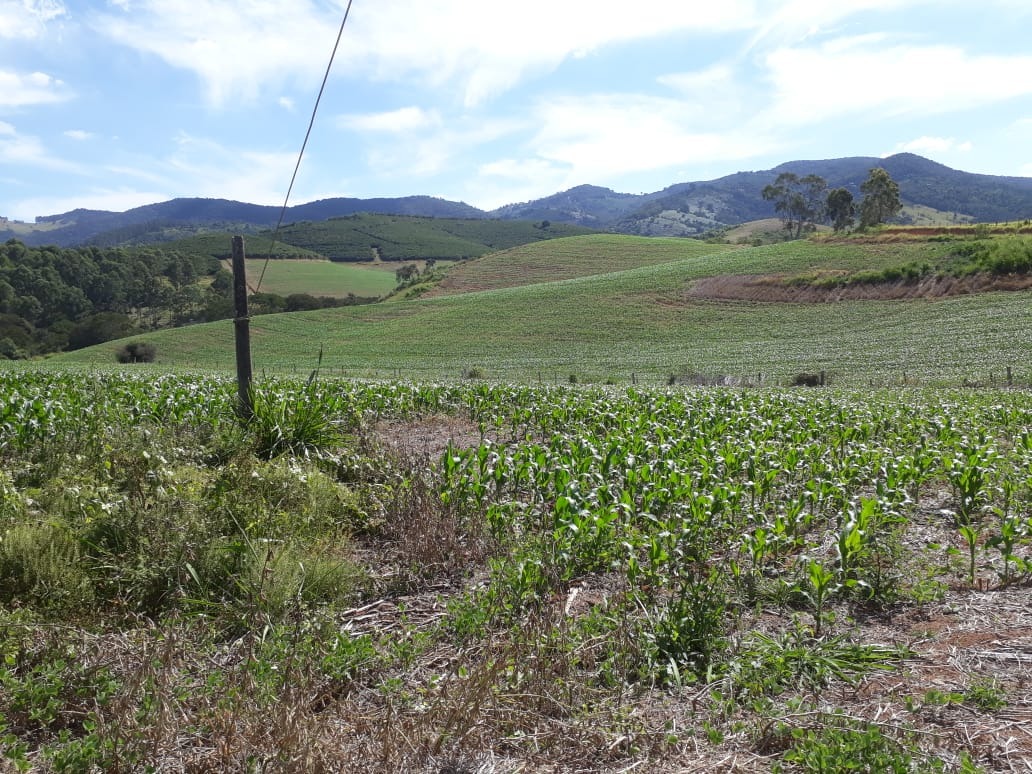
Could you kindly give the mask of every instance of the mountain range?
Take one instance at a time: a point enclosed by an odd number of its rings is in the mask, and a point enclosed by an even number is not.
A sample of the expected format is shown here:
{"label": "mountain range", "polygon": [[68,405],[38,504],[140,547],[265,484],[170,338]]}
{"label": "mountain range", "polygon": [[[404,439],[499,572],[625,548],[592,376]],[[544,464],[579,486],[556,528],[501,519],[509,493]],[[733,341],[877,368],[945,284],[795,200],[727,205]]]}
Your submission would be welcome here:
{"label": "mountain range", "polygon": [[[485,211],[464,203],[426,196],[391,198],[332,198],[289,207],[282,222],[319,221],[363,212],[430,217],[551,221],[574,224],[621,233],[656,236],[692,236],[774,215],[772,204],[762,198],[761,191],[782,172],[820,175],[832,188],[845,187],[860,199],[860,186],[874,167],[884,167],[899,185],[903,203],[926,218],[943,222],[996,222],[1032,219],[1032,178],[978,174],[956,170],[915,154],[903,153],[884,158],[870,157],[790,161],[768,170],[740,172],[710,181],[677,183],[654,193],[634,195],[586,184],[544,198]],[[35,224],[23,224],[0,218],[0,239],[17,238],[31,245],[54,244],[61,246],[157,242],[211,229],[251,232],[276,226],[281,208],[219,199],[179,198],[118,213],[83,209],[37,218]]]}

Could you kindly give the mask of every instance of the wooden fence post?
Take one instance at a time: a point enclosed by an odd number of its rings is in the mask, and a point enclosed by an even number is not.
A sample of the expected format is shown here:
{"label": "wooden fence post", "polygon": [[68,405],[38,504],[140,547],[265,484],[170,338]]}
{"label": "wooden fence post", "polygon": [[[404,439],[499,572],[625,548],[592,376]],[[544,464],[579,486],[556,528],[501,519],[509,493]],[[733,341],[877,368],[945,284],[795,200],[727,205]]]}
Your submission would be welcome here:
{"label": "wooden fence post", "polygon": [[232,264],[234,284],[235,317],[234,321],[238,394],[239,401],[238,414],[245,421],[253,418],[252,385],[253,380],[250,345],[245,257],[243,236],[233,236],[232,241]]}

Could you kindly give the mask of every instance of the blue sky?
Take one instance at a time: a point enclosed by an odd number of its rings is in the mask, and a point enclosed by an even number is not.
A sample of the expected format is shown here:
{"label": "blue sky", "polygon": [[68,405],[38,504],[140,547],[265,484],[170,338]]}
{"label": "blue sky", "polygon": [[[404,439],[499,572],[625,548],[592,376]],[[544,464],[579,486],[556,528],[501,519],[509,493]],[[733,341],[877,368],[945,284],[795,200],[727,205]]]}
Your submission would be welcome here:
{"label": "blue sky", "polygon": [[[492,208],[590,183],[633,194],[799,159],[914,152],[965,171],[1032,177],[1032,4],[1025,0],[852,0],[721,0],[706,3],[683,0],[520,0],[355,0],[290,203],[336,196],[370,197],[427,194]],[[22,220],[82,208],[118,210],[181,196],[226,198],[265,204],[282,204],[346,2],[310,0],[0,0],[0,215]]]}

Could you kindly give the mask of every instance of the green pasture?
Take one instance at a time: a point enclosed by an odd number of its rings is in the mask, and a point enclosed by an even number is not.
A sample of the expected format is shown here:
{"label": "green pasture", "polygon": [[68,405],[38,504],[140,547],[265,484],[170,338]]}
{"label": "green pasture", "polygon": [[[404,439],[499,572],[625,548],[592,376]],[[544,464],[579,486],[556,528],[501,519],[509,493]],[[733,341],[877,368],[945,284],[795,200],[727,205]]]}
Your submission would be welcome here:
{"label": "green pasture", "polygon": [[251,287],[256,287],[260,276],[262,278],[260,290],[284,296],[295,294],[308,294],[316,296],[345,297],[351,294],[361,297],[380,297],[390,292],[398,284],[394,272],[397,266],[369,263],[363,264],[332,262],[324,260],[278,260],[248,259],[246,263],[248,279]]}
{"label": "green pasture", "polygon": [[[785,304],[717,301],[690,297],[685,292],[693,279],[718,274],[800,273],[813,268],[857,270],[911,261],[946,249],[943,244],[842,245],[797,242],[744,250],[720,251],[621,272],[541,284],[398,303],[257,317],[251,324],[254,366],[257,371],[287,372],[312,368],[321,350],[325,367],[352,375],[399,374],[415,378],[455,378],[474,367],[490,378],[527,382],[539,380],[632,381],[659,382],[673,373],[696,373],[783,382],[802,371],[826,371],[833,383],[848,385],[897,384],[905,380],[927,384],[999,381],[1009,365],[1015,380],[1030,382],[1028,355],[1032,350],[1032,309],[1028,292],[989,293],[929,301],[856,301],[819,304]],[[222,322],[148,334],[164,367],[233,371],[232,323]],[[115,342],[53,358],[58,363],[114,364]]]}

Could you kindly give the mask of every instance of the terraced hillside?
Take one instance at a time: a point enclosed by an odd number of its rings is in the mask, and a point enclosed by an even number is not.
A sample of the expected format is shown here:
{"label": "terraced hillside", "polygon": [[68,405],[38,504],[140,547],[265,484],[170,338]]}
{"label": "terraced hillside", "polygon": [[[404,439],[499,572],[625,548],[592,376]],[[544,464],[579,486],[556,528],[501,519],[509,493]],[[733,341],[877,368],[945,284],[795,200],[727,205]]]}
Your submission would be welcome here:
{"label": "terraced hillside", "polygon": [[716,254],[731,248],[727,245],[716,245],[690,240],[659,238],[646,238],[608,234],[596,234],[557,240],[546,245],[541,243],[528,244],[489,254],[454,268],[428,296],[450,295],[565,280],[661,264],[696,256]]}

